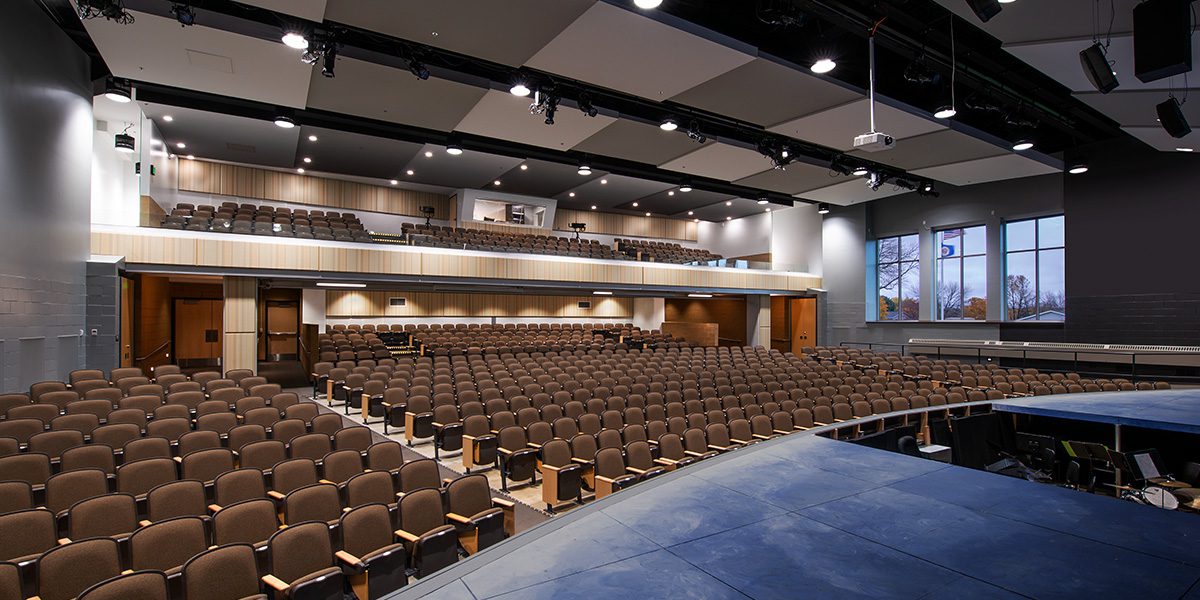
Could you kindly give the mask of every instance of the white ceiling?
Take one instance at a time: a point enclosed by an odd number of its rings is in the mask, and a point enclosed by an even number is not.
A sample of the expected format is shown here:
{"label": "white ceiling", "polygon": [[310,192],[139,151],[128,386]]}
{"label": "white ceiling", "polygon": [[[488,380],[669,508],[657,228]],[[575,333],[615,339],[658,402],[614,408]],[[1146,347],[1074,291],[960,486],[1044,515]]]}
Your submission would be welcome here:
{"label": "white ceiling", "polygon": [[485,95],[458,124],[455,130],[558,150],[569,150],[613,122],[614,118],[602,114],[590,118],[578,110],[565,106],[558,107],[553,126],[544,125],[544,115],[529,114],[532,96],[523,99],[506,92],[491,90]]}

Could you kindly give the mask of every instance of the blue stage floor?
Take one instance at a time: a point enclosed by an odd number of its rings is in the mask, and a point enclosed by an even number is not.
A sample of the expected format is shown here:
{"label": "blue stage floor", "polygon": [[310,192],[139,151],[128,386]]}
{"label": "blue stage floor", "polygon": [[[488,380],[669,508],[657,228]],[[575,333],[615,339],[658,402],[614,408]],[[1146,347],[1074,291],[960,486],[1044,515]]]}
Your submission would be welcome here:
{"label": "blue stage floor", "polygon": [[476,599],[657,598],[1060,598],[1102,597],[1177,598],[1200,592],[1200,516],[1169,511],[805,435],[794,435],[728,454],[640,485],[554,519],[407,588],[398,598]]}
{"label": "blue stage floor", "polygon": [[1106,392],[1007,399],[994,402],[992,407],[998,411],[1105,423],[1200,434],[1200,389],[1169,390],[1125,392]]}

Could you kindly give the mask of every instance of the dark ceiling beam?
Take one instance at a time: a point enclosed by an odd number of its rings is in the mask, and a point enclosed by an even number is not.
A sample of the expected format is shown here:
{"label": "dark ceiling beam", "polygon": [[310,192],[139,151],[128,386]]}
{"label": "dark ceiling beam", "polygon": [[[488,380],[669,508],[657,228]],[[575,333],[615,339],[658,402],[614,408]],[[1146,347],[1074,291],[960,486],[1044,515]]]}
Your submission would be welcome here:
{"label": "dark ceiling beam", "polygon": [[[678,185],[685,175],[635,161],[568,150],[562,151],[460,132],[445,132],[318,109],[282,109],[271,104],[140,81],[133,81],[138,101],[179,107],[266,121],[271,121],[282,113],[291,118],[300,126],[309,126],[418,144],[457,145],[465,150],[529,160],[536,160],[571,165],[587,162],[594,170],[674,185]],[[689,181],[695,189],[744,198],[756,199],[765,195],[770,203],[781,206],[794,206],[796,199],[790,196],[705,177],[689,176]]]}
{"label": "dark ceiling beam", "polygon": [[[415,42],[331,21],[317,23],[229,0],[206,0],[194,4],[197,25],[214,28],[269,41],[278,41],[283,26],[296,26],[306,29],[313,37],[333,36],[339,46],[339,56],[353,58],[406,71],[413,59],[428,67],[430,76],[486,89],[507,89],[508,83],[517,70],[505,65]],[[914,190],[929,179],[910,175],[904,170],[813,143],[770,132],[757,125],[675,103],[661,103],[549,73],[523,67],[519,71],[528,76],[540,87],[551,86],[562,101],[560,107],[576,109],[585,94],[600,112],[610,116],[657,126],[664,118],[673,117],[680,123],[679,135],[693,124],[706,138],[753,150],[766,146],[777,150],[787,148],[790,162],[802,162],[820,167],[829,167],[835,163],[846,170],[860,165]],[[171,2],[167,0],[123,0],[127,9],[169,18]],[[782,195],[768,190],[738,186],[752,191],[751,199],[765,194],[774,200]]]}

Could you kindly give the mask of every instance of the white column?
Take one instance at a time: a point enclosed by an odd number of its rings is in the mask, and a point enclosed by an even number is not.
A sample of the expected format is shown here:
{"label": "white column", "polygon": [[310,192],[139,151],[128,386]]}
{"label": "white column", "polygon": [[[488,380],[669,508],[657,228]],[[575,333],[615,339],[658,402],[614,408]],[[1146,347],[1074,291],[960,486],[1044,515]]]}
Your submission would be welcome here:
{"label": "white column", "polygon": [[634,309],[633,322],[634,326],[644,330],[648,330],[661,329],[663,323],[665,319],[665,298],[640,298],[634,298]]}

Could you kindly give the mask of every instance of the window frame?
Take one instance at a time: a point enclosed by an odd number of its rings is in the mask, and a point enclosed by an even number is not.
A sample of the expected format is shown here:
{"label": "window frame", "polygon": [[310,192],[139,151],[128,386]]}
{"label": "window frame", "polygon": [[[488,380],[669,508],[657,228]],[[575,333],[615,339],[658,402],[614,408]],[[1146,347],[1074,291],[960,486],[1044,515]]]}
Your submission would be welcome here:
{"label": "window frame", "polygon": [[[968,319],[963,316],[966,311],[967,299],[964,292],[966,260],[970,258],[984,258],[984,281],[983,298],[985,302],[989,302],[988,293],[987,260],[988,256],[987,241],[987,225],[983,223],[977,223],[940,227],[932,230],[933,242],[936,247],[933,258],[933,273],[934,283],[932,297],[932,322],[987,322],[986,315],[984,319]],[[941,289],[944,269],[942,265],[944,260],[956,260],[958,264],[957,282],[958,288],[960,317],[944,318],[941,303]],[[945,232],[957,230],[962,231],[961,238],[965,241],[967,230],[977,229],[983,233],[984,241],[982,253],[965,254],[965,243],[959,243],[964,251],[952,257],[941,257],[942,236]]]}
{"label": "window frame", "polygon": [[[1003,320],[1008,322],[1035,323],[1062,323],[1066,321],[1065,304],[1063,308],[1063,317],[1061,321],[1041,319],[1042,295],[1042,253],[1046,251],[1061,250],[1065,256],[1065,212],[1004,221],[1004,236],[1003,293],[1004,311]],[[1019,318],[1013,318],[1010,313],[1008,275],[1009,277],[1009,257],[1016,254],[1033,254],[1034,278],[1034,296],[1033,319],[1024,321]],[[1008,235],[1009,225],[1029,222],[1034,223],[1033,247],[1010,251]],[[1063,238],[1061,246],[1042,246],[1041,220],[1063,218]],[[1064,290],[1064,304],[1065,302],[1065,263],[1063,269]]]}
{"label": "window frame", "polygon": [[[875,239],[875,276],[874,280],[875,294],[874,322],[916,322],[921,321],[920,312],[920,304],[922,300],[920,281],[921,257],[921,234],[916,232],[879,237]],[[879,275],[885,265],[896,265],[897,271],[896,287],[898,300],[896,312],[899,317],[894,319],[885,318],[880,314],[879,305],[879,300],[882,296]],[[906,280],[902,271],[902,264],[911,263],[915,265],[917,281],[917,293],[915,297],[918,305],[918,314],[912,319],[903,317],[903,302],[906,297],[903,287]],[[884,242],[895,239],[897,247],[896,259],[891,261],[882,261],[881,254]],[[917,250],[914,258],[906,260],[900,256],[904,238],[914,238]]]}

